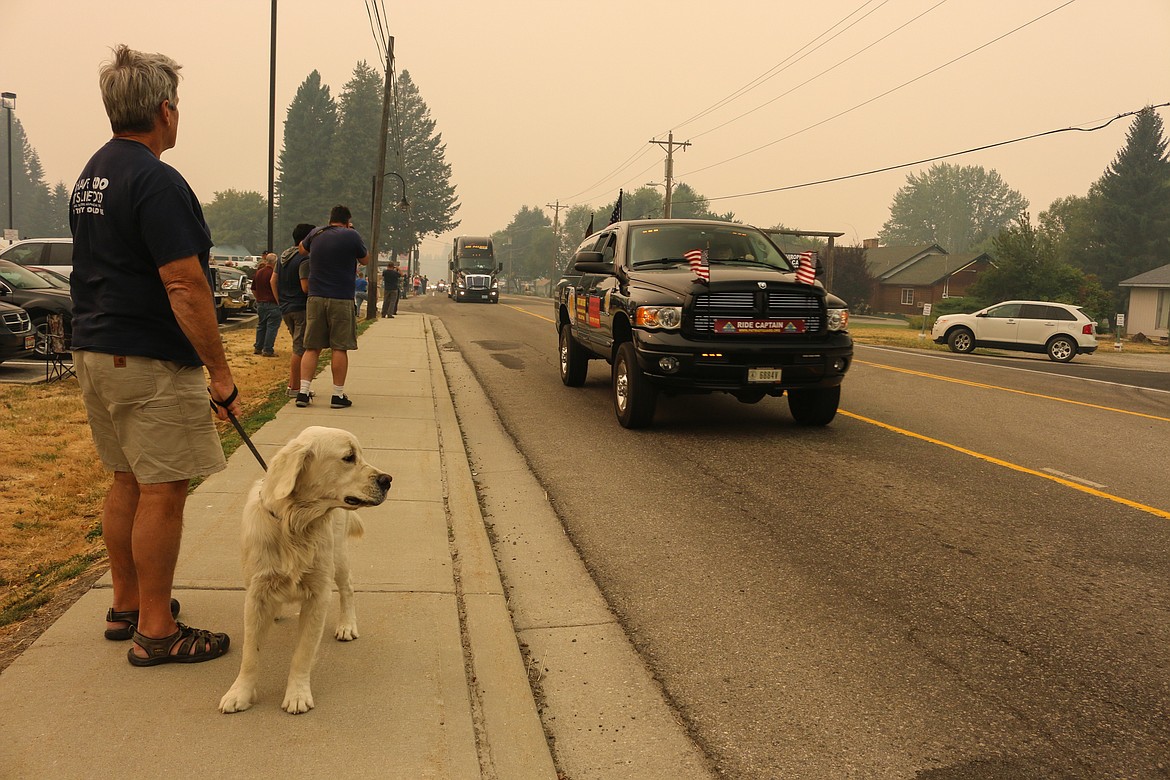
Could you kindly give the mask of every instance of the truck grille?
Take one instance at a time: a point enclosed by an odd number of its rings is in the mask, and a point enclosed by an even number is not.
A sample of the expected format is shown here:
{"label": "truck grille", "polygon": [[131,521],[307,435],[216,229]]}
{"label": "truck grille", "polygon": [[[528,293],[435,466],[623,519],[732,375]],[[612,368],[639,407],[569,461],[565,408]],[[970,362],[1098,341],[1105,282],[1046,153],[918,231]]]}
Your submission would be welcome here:
{"label": "truck grille", "polygon": [[31,330],[31,321],[29,315],[23,310],[15,312],[5,312],[2,316],[3,324],[12,332],[18,334],[26,333]]}
{"label": "truck grille", "polygon": [[474,290],[486,290],[490,288],[491,276],[484,274],[468,274],[464,276],[467,289]]}
{"label": "truck grille", "polygon": [[761,290],[757,291],[715,291],[695,296],[691,311],[691,320],[693,332],[698,335],[714,335],[714,320],[719,319],[800,319],[805,321],[805,335],[822,332],[824,325],[824,316],[819,297],[801,290]]}

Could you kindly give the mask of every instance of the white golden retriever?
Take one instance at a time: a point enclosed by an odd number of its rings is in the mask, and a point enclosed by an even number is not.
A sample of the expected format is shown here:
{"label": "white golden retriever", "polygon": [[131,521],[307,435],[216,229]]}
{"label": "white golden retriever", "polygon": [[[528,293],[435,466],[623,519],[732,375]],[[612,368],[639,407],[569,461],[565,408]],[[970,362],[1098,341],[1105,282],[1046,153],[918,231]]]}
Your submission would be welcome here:
{"label": "white golden retriever", "polygon": [[363,525],[351,509],[383,503],[393,478],[377,470],[364,459],[357,437],[343,430],[309,426],[277,453],[265,478],[255,485],[243,512],[242,535],[243,570],[246,588],[242,664],[237,678],[218,704],[222,713],[245,711],[255,702],[260,649],[282,603],[300,602],[297,644],[292,658],[282,709],[296,715],[314,708],[309,678],[324,629],[332,578],[340,593],[340,618],[334,635],[338,640],[348,641],[359,637],[347,553],[347,536],[361,536]]}

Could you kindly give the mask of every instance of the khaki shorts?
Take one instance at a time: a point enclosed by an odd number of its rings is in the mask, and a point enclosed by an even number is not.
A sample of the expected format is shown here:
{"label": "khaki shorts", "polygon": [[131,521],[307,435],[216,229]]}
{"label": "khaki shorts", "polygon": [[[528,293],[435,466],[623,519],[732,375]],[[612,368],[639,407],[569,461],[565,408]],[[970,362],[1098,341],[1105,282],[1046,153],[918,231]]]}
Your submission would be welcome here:
{"label": "khaki shorts", "polygon": [[335,299],[310,296],[307,304],[304,343],[305,348],[311,350],[321,350],[327,347],[335,350],[348,351],[357,349],[355,307],[352,299]]}
{"label": "khaki shorts", "polygon": [[292,350],[295,355],[301,355],[305,351],[304,342],[304,336],[306,324],[306,313],[304,310],[282,313],[282,320],[287,327],[292,337]]}
{"label": "khaki shorts", "polygon": [[212,419],[203,369],[145,357],[122,356],[75,350],[73,357],[96,449],[104,465],[110,470],[131,473],[141,485],[185,480],[218,472],[226,465],[221,443]]}

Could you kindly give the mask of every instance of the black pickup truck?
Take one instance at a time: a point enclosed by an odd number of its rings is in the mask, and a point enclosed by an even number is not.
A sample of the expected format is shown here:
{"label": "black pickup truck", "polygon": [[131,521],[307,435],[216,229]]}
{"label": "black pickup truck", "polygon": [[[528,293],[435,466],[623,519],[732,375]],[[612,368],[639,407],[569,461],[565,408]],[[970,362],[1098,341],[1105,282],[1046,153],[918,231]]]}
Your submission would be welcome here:
{"label": "black pickup truck", "polygon": [[561,381],[572,388],[584,384],[590,359],[605,359],[612,367],[613,404],[619,423],[626,428],[646,427],[653,420],[658,394],[725,392],[748,404],[787,393],[791,415],[801,425],[827,425],[837,413],[841,383],[853,357],[846,304],[816,282],[810,269],[798,275],[797,266],[758,228],[726,222],[670,219],[616,222],[588,237],[576,250],[558,283],[554,297]]}

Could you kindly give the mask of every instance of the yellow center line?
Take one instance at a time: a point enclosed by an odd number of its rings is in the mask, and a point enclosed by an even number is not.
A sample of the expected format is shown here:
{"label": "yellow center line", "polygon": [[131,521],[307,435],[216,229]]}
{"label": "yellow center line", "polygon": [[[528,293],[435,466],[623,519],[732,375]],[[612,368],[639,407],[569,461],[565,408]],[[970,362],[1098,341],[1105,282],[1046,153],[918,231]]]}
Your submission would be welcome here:
{"label": "yellow center line", "polygon": [[555,322],[551,318],[529,311],[521,307],[509,304],[502,304],[506,307],[551,323]]}
{"label": "yellow center line", "polygon": [[995,390],[1024,396],[1074,405],[1165,422],[1170,422],[1170,418],[1084,402],[1025,391],[999,386],[928,373],[877,363],[855,359],[855,363],[921,377],[984,389]]}
{"label": "yellow center line", "polygon": [[1170,519],[1170,512],[1133,501],[1083,485],[1073,481],[1006,461],[917,433],[840,409],[838,414],[885,429],[892,432],[952,450],[959,453],[1002,467],[1048,480],[1093,496],[1115,502],[1164,519]]}

